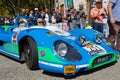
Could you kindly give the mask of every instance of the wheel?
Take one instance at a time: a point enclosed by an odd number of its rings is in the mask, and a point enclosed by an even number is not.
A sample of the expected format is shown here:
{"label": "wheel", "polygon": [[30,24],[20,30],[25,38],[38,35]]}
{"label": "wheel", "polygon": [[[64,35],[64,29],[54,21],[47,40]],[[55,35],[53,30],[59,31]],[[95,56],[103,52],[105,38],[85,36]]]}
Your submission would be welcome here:
{"label": "wheel", "polygon": [[27,37],[24,44],[24,50],[25,58],[25,62],[27,66],[30,70],[33,70],[38,69],[38,56],[37,47],[35,42],[31,37]]}

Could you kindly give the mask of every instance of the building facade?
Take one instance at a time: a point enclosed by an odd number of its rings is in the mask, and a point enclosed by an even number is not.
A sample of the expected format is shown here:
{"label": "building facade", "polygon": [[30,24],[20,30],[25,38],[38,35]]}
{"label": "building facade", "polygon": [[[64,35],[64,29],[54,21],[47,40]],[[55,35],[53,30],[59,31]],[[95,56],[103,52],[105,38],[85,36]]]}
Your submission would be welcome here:
{"label": "building facade", "polygon": [[85,5],[85,9],[86,7],[87,0],[54,0],[55,4],[54,3],[55,7],[54,7],[57,11],[57,9],[61,11],[60,12],[64,15],[65,15],[65,9],[67,9],[73,7],[76,9],[80,8],[79,7],[79,5],[81,2]]}
{"label": "building facade", "polygon": [[[79,4],[82,3],[84,4],[84,8],[86,9],[88,14],[88,18],[87,19],[91,18],[89,17],[90,11],[91,8],[95,6],[95,0],[51,0],[54,4],[51,5],[54,6],[54,9],[59,10],[61,12],[64,17],[66,12],[65,10],[71,7],[74,7],[75,9],[79,9]],[[106,8],[107,10],[107,7],[109,0],[102,0],[102,7]],[[52,6],[52,8],[53,8],[53,7]]]}

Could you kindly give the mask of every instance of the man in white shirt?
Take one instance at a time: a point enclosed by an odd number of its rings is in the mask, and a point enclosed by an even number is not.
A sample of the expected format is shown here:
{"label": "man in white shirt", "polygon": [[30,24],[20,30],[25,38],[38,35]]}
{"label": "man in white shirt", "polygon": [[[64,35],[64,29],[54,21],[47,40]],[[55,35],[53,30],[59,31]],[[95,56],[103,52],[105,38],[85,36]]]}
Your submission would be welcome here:
{"label": "man in white shirt", "polygon": [[49,20],[49,15],[47,7],[45,10],[45,18],[46,26],[49,26],[50,25]]}

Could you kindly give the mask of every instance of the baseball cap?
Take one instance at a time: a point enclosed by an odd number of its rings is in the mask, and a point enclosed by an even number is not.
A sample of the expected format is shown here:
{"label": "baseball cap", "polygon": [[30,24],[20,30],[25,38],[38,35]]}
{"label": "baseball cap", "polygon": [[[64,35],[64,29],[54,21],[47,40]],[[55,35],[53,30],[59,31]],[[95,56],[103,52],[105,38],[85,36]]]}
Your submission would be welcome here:
{"label": "baseball cap", "polygon": [[38,10],[38,8],[34,8],[34,10]]}

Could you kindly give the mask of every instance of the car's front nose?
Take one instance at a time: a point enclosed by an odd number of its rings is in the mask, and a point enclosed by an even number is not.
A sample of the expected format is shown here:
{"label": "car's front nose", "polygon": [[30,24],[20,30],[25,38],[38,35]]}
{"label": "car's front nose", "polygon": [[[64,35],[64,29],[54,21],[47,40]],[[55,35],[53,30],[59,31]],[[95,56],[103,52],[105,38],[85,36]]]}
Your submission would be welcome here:
{"label": "car's front nose", "polygon": [[89,62],[89,63],[84,64],[80,63],[82,64],[70,65],[68,63],[68,66],[64,66],[64,74],[67,75],[76,73],[80,71],[84,71],[95,68],[108,64],[114,62],[118,59],[118,55],[117,55],[113,53],[108,53],[106,54],[98,55],[91,58]]}
{"label": "car's front nose", "polygon": [[92,69],[103,65],[108,64],[112,62],[117,61],[118,57],[118,55],[115,55],[117,54],[110,52],[112,53],[108,53],[96,56],[91,59],[89,65],[89,69]]}
{"label": "car's front nose", "polygon": [[78,72],[80,71],[84,71],[98,67],[111,63],[117,60],[118,58],[118,56],[116,54],[112,53],[107,53],[109,54],[104,54],[95,56],[91,58],[88,62],[89,63],[85,63],[81,62],[81,61],[76,63],[72,62],[67,63],[63,64],[60,64],[52,62],[39,61],[39,67],[43,69],[44,70],[57,73],[61,73],[65,75],[73,75]]}

